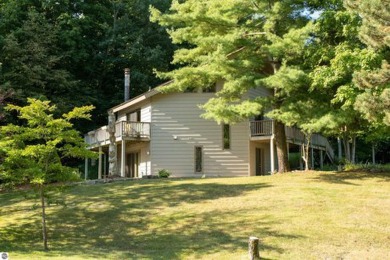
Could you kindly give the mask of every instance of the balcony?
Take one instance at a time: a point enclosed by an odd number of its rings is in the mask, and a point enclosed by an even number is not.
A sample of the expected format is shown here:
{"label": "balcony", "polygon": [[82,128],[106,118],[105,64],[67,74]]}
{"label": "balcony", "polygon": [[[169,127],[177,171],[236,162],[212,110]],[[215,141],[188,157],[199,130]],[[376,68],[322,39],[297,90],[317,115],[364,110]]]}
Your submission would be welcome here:
{"label": "balcony", "polygon": [[[250,124],[251,140],[265,140],[270,139],[274,132],[274,120],[262,120],[260,121],[251,121]],[[311,145],[315,148],[325,149],[330,155],[333,159],[334,155],[333,150],[330,145],[328,140],[323,136],[319,134],[312,134],[311,139]],[[286,125],[285,129],[287,142],[297,144],[303,144],[305,141],[305,137],[303,133],[297,128],[293,127],[287,127]]]}
{"label": "balcony", "polygon": [[[121,140],[140,141],[150,141],[150,123],[139,122],[119,121],[121,122],[116,122],[115,127],[115,136],[117,142]],[[109,135],[107,125],[100,128],[89,132],[84,138],[89,147],[93,148],[98,146],[107,145],[109,144]]]}

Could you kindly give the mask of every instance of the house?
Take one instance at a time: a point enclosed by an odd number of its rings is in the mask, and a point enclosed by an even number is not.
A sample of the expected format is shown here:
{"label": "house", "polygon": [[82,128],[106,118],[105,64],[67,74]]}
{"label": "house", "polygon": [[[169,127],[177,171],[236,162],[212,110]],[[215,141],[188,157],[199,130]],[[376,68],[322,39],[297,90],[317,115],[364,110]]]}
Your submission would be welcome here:
{"label": "house", "polygon": [[[128,100],[114,107],[109,110],[109,124],[88,133],[85,138],[90,148],[100,152],[99,159],[91,161],[86,160],[85,169],[89,178],[102,178],[108,175],[118,175],[124,177],[139,178],[152,175],[158,175],[159,170],[165,169],[177,177],[199,177],[203,175],[212,176],[244,176],[263,175],[272,173],[277,169],[276,150],[274,146],[273,121],[269,119],[255,120],[249,120],[232,125],[220,125],[213,121],[204,119],[200,116],[203,112],[199,107],[215,95],[215,91],[223,87],[223,82],[218,82],[213,90],[163,94],[156,88],[141,95]],[[333,157],[333,151],[326,138],[319,135],[313,135],[311,149],[312,167],[316,157],[321,167],[326,156]],[[301,145],[304,141],[304,136],[298,129],[286,127],[286,132],[289,151],[299,153]],[[247,98],[262,95],[270,95],[266,88],[259,88],[248,91]],[[95,170],[91,170],[92,165]]]}

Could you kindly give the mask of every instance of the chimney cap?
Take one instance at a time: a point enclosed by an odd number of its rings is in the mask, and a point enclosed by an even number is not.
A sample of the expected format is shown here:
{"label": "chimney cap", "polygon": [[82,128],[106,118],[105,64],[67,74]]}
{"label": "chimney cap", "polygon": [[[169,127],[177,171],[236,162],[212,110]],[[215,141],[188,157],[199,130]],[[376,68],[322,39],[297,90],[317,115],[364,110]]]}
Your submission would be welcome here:
{"label": "chimney cap", "polygon": [[125,68],[124,70],[125,74],[130,74],[130,68]]}

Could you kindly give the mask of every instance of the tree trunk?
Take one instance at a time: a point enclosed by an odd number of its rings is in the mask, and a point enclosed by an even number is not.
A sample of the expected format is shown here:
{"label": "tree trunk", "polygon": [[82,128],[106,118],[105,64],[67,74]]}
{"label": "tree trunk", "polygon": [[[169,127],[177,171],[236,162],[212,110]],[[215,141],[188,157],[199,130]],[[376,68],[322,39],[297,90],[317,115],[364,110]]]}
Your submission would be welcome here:
{"label": "tree trunk", "polygon": [[303,149],[302,154],[303,152],[302,158],[305,164],[305,171],[308,171],[309,169],[309,151],[311,135],[309,134],[305,134],[305,143],[302,145]]}
{"label": "tree trunk", "polygon": [[356,163],[356,136],[353,136],[352,139],[351,158],[351,163],[354,164]]}
{"label": "tree trunk", "polygon": [[344,136],[343,140],[345,153],[345,157],[348,162],[351,162],[351,155],[349,141],[348,137]]}
{"label": "tree trunk", "polygon": [[[287,172],[291,169],[289,167],[288,156],[287,143],[286,139],[285,126],[283,123],[276,120],[274,120],[274,130],[277,153],[278,167],[278,172],[281,173]],[[276,74],[280,68],[281,64],[282,63],[278,61],[272,57],[270,57],[270,61],[272,65],[273,69],[273,73]],[[274,99],[277,95],[277,93],[278,89],[274,87]],[[276,100],[275,104],[275,108],[280,106],[279,102],[282,102],[277,100]]]}
{"label": "tree trunk", "polygon": [[47,234],[46,222],[45,205],[44,190],[43,185],[40,185],[40,197],[41,201],[42,217],[42,230],[43,238],[44,250],[48,251]]}
{"label": "tree trunk", "polygon": [[108,113],[108,122],[109,142],[109,174],[110,176],[118,174],[117,173],[117,148],[116,144],[115,127],[115,114],[110,110]]}
{"label": "tree trunk", "polygon": [[288,155],[285,128],[284,124],[275,120],[274,123],[274,128],[276,147],[277,151],[278,167],[278,172],[281,173],[288,172],[290,169],[289,170]]}
{"label": "tree trunk", "polygon": [[340,137],[337,137],[338,149],[338,158],[339,162],[341,161],[342,157],[342,148],[341,141]]}
{"label": "tree trunk", "polygon": [[373,143],[372,148],[372,163],[375,164],[376,164],[375,155],[376,154],[375,151],[375,146]]}

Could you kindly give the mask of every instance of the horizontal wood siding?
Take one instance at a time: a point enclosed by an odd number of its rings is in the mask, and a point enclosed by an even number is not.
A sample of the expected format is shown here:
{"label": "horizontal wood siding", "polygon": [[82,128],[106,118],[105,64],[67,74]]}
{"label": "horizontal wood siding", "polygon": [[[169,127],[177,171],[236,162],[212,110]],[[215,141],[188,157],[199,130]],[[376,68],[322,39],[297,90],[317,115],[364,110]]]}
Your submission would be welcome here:
{"label": "horizontal wood siding", "polygon": [[140,109],[141,111],[141,122],[151,122],[151,105],[149,100],[145,101],[143,101],[140,103],[120,111],[118,113],[117,121],[125,121],[127,120],[126,116],[127,114],[137,110]]}
{"label": "horizontal wood siding", "polygon": [[[204,112],[199,109],[198,105],[203,104],[214,95],[211,93],[176,93],[178,94],[160,95],[152,97],[152,136],[150,146],[151,152],[152,170],[153,174],[158,174],[159,170],[164,169],[168,170],[175,176],[200,176],[204,174],[212,176],[231,176],[248,175],[249,125],[247,122],[231,126],[231,150],[223,150],[222,141],[222,126],[211,120],[205,120],[199,116]],[[202,146],[203,150],[203,173],[195,173],[195,146]]]}
{"label": "horizontal wood siding", "polygon": [[141,109],[141,122],[151,122],[151,104],[149,103],[147,104],[145,104]]}
{"label": "horizontal wood siding", "polygon": [[260,96],[265,97],[270,96],[272,94],[270,90],[265,88],[266,87],[257,87],[259,88],[254,88],[249,90],[247,94],[247,96],[249,99],[253,99]]}

